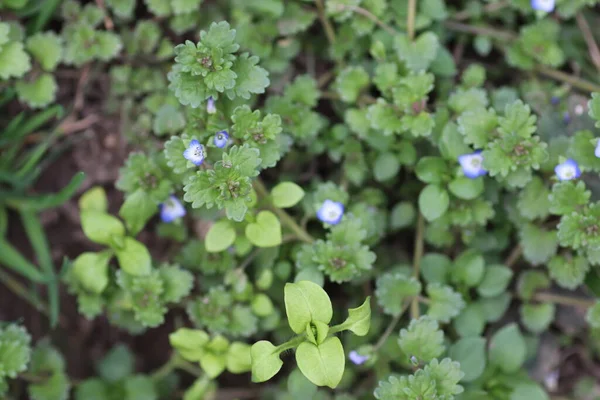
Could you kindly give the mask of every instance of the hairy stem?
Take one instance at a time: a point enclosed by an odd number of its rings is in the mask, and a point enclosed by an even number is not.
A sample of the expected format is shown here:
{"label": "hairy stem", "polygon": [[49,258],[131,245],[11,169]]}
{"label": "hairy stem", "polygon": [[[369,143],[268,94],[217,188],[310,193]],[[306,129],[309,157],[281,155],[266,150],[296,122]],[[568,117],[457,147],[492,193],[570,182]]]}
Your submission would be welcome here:
{"label": "hairy stem", "polygon": [[318,16],[325,31],[328,40],[330,44],[334,44],[336,40],[335,30],[326,15],[325,10],[323,3],[323,0],[315,0],[318,11]]}
{"label": "hairy stem", "polygon": [[572,297],[560,295],[552,293],[544,292],[540,292],[535,294],[533,298],[538,301],[545,302],[549,302],[561,305],[574,306],[574,307],[587,308],[592,307],[595,303],[595,299],[589,299]]}
{"label": "hairy stem", "polygon": [[410,301],[406,301],[403,306],[399,314],[394,317],[382,335],[373,348],[373,352],[375,352],[384,345],[386,341],[396,327],[401,318],[408,308],[411,303]]}
{"label": "hairy stem", "polygon": [[592,31],[585,17],[581,13],[577,13],[576,16],[577,23],[587,44],[589,54],[592,61],[596,68],[600,71],[600,50],[597,44]]}
{"label": "hairy stem", "polygon": [[297,347],[300,344],[305,341],[306,337],[303,333],[300,335],[296,336],[288,341],[276,347],[275,350],[278,354],[290,349]]}
{"label": "hairy stem", "polygon": [[[413,265],[413,276],[418,280],[420,276],[420,269],[421,259],[423,254],[424,248],[424,219],[423,214],[419,213],[417,224],[416,236],[414,248]],[[419,318],[419,303],[418,296],[416,296],[412,299],[411,308],[411,319]]]}
{"label": "hairy stem", "polygon": [[264,184],[260,179],[256,179],[253,185],[259,197],[263,198],[268,202],[269,208],[272,211],[277,215],[283,224],[291,230],[296,236],[300,240],[307,243],[314,243],[314,238],[300,226],[295,221],[288,213],[272,204],[269,199],[269,194]]}
{"label": "hairy stem", "polygon": [[415,28],[416,10],[417,0],[409,0],[408,4],[407,27],[407,33],[410,40],[413,40],[415,35]]}
{"label": "hairy stem", "polygon": [[376,16],[368,10],[358,6],[348,5],[341,5],[344,9],[352,11],[363,16],[367,18],[376,24],[390,34],[395,35],[400,33],[392,27],[381,20]]}

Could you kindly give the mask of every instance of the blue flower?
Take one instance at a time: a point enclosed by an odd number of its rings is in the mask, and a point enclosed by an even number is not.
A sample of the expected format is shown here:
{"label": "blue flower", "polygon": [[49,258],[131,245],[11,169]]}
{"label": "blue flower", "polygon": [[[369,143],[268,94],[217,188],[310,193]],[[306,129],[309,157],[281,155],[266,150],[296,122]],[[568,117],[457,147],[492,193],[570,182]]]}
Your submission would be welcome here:
{"label": "blue flower", "polygon": [[166,223],[169,223],[181,217],[185,216],[186,212],[185,208],[181,203],[175,196],[171,195],[165,202],[159,205],[160,213],[161,220]]}
{"label": "blue flower", "polygon": [[594,153],[597,158],[600,158],[600,140],[598,140],[596,144],[595,151],[595,153]]}
{"label": "blue flower", "polygon": [[465,154],[458,157],[458,160],[462,168],[464,175],[469,178],[474,179],[484,175],[488,172],[483,168],[483,156],[479,150],[475,152],[470,154]]}
{"label": "blue flower", "polygon": [[217,112],[215,102],[212,96],[210,96],[207,101],[206,110],[208,114],[214,114]]}
{"label": "blue flower", "polygon": [[534,10],[546,12],[551,12],[554,10],[555,6],[555,0],[531,0],[531,5]]}
{"label": "blue flower", "polygon": [[339,223],[344,213],[344,206],[342,203],[333,201],[328,199],[323,202],[323,203],[317,212],[318,219],[325,223],[332,225],[335,225]]}
{"label": "blue flower", "polygon": [[187,149],[183,153],[184,158],[190,161],[194,164],[198,166],[202,164],[206,155],[204,147],[198,140],[194,139],[190,143]]}
{"label": "blue flower", "polygon": [[229,136],[226,130],[222,130],[222,131],[217,132],[214,137],[214,143],[216,147],[221,148],[225,147],[227,144],[229,137]]}
{"label": "blue flower", "polygon": [[560,97],[556,96],[552,96],[551,99],[551,104],[553,105],[557,105],[559,104],[561,100]]}
{"label": "blue flower", "polygon": [[573,159],[569,159],[563,163],[556,166],[555,168],[555,172],[559,180],[563,181],[570,180],[578,178],[581,174],[580,170],[577,163]]}
{"label": "blue flower", "polygon": [[565,124],[569,124],[571,121],[571,117],[569,112],[567,110],[563,115],[563,121]]}
{"label": "blue flower", "polygon": [[369,359],[369,358],[370,357],[361,355],[356,351],[351,351],[349,354],[349,359],[356,365],[361,365]]}

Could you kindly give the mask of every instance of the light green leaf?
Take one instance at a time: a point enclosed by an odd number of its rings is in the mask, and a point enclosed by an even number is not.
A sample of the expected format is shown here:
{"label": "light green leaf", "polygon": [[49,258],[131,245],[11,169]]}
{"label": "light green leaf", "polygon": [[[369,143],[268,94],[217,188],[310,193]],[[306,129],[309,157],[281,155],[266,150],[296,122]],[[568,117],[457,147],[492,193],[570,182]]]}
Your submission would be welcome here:
{"label": "light green leaf", "polygon": [[318,346],[308,342],[304,342],[299,345],[296,351],[296,360],[299,368],[304,375],[313,383],[318,386],[327,386],[333,389],[340,383],[343,375],[345,363],[345,354],[340,340],[336,337],[331,337]]}
{"label": "light green leaf", "polygon": [[395,48],[398,56],[406,65],[410,69],[416,72],[427,69],[436,57],[439,49],[439,41],[435,33],[431,32],[426,32],[418,36],[416,40],[411,42],[408,36],[400,35],[396,37]]}
{"label": "light green leaf", "polygon": [[152,265],[151,257],[145,245],[135,239],[128,237],[124,237],[123,246],[114,249],[120,266],[127,274],[136,276],[147,275],[150,273]]}
{"label": "light green leaf", "polygon": [[555,305],[551,303],[543,303],[539,304],[522,304],[519,310],[523,324],[528,330],[534,333],[540,334],[545,331],[546,331],[550,324],[554,320],[555,314]]}
{"label": "light green leaf", "polygon": [[484,370],[486,365],[486,355],[485,351],[486,339],[479,337],[467,337],[459,340],[450,347],[448,355],[451,359],[460,363],[461,370],[465,373],[464,374],[462,381],[466,382],[470,382],[480,377]]}
{"label": "light green leaf", "polygon": [[371,310],[370,303],[371,299],[369,295],[361,306],[348,310],[349,315],[345,321],[341,325],[344,330],[348,330],[352,331],[355,335],[360,336],[365,336],[369,332],[371,320]]}
{"label": "light green leaf", "polygon": [[20,78],[31,69],[31,63],[29,55],[24,51],[22,43],[13,41],[3,45],[0,49],[0,78],[5,80],[13,77]]}
{"label": "light green leaf", "polygon": [[251,348],[252,372],[252,382],[258,383],[267,381],[279,372],[283,364],[279,356],[279,354],[275,346],[268,341],[262,340],[255,343]]}
{"label": "light green leaf", "polygon": [[180,328],[169,335],[169,341],[172,347],[176,349],[182,357],[189,361],[195,362],[199,361],[204,351],[204,347],[209,343],[210,339],[208,334],[202,330],[185,328]]}
{"label": "light green leaf", "polygon": [[434,184],[429,184],[420,193],[418,201],[420,210],[427,221],[433,221],[445,214],[449,206],[449,196],[446,190]]}
{"label": "light green leaf", "polygon": [[106,212],[108,208],[108,202],[107,198],[106,193],[103,187],[99,186],[95,186],[87,190],[80,198],[78,202],[79,207],[82,211],[87,210],[92,210],[102,212]]}
{"label": "light green leaf", "polygon": [[400,169],[400,164],[398,158],[395,154],[389,152],[385,152],[380,154],[375,161],[373,172],[375,179],[379,182],[383,182],[391,179],[397,175]]}
{"label": "light green leaf", "polygon": [[461,199],[468,200],[472,200],[478,197],[483,193],[484,189],[483,178],[472,179],[465,177],[458,177],[451,181],[448,187],[451,193],[457,197]]}
{"label": "light green leaf", "polygon": [[108,264],[113,255],[111,251],[104,251],[99,253],[85,252],[79,255],[74,261],[72,266],[74,275],[82,286],[87,290],[93,293],[98,294],[102,293],[109,283]]}
{"label": "light green leaf", "polygon": [[126,197],[125,201],[119,211],[119,215],[126,223],[130,235],[135,236],[141,231],[147,222],[157,211],[157,205],[147,194],[142,188],[140,188],[130,195]]}
{"label": "light green leaf", "polygon": [[490,341],[489,356],[489,360],[492,365],[496,366],[506,373],[513,373],[518,371],[524,363],[527,351],[525,341],[518,327],[514,322],[505,326],[494,334]]}
{"label": "light green leaf", "polygon": [[226,366],[227,364],[227,370],[235,374],[239,374],[251,371],[252,367],[251,346],[245,343],[239,342],[233,342],[229,348],[228,347]]}
{"label": "light green leaf", "polygon": [[546,392],[538,384],[531,382],[524,382],[518,384],[511,393],[510,400],[549,400],[550,398]]}
{"label": "light green leaf", "polygon": [[282,241],[281,225],[276,215],[269,211],[260,211],[256,217],[256,221],[247,225],[245,229],[245,235],[251,243],[258,247],[274,247],[280,245]]}
{"label": "light green leaf", "polygon": [[223,251],[233,245],[237,235],[233,223],[226,219],[217,222],[212,225],[206,235],[205,242],[205,247],[208,252],[215,253]]}
{"label": "light green leaf", "polygon": [[92,210],[83,210],[81,213],[81,223],[83,231],[87,238],[96,243],[112,246],[116,243],[122,241],[125,234],[125,228],[121,222],[121,221],[111,215],[104,212]]}
{"label": "light green leaf", "polygon": [[281,182],[272,189],[271,194],[272,199],[273,203],[276,207],[283,208],[287,208],[291,207],[295,205],[302,200],[305,194],[304,190],[299,186],[292,182]]}
{"label": "light green leaf", "polygon": [[513,274],[512,270],[502,265],[494,265],[486,267],[483,279],[477,288],[477,292],[483,297],[494,297],[499,295],[505,291],[512,278]]}
{"label": "light green leaf", "polygon": [[407,329],[401,329],[398,343],[403,352],[409,357],[416,357],[419,362],[428,362],[442,355],[445,351],[443,331],[439,327],[438,322],[427,316],[422,316],[418,319],[412,319]]}
{"label": "light green leaf", "polygon": [[287,283],[284,288],[284,296],[286,312],[291,329],[298,334],[304,331],[307,325],[312,321],[319,321],[329,325],[333,315],[333,311],[330,299],[326,292],[318,285],[309,281],[301,281],[296,283]]}

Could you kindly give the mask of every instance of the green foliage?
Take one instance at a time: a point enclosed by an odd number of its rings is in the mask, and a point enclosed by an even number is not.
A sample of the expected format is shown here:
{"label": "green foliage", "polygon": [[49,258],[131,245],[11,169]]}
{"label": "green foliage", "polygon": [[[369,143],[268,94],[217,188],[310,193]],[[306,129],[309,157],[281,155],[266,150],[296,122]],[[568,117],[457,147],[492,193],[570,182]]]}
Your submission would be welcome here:
{"label": "green foliage", "polygon": [[400,330],[399,346],[406,355],[410,357],[416,357],[419,362],[428,362],[441,356],[445,352],[445,347],[443,343],[444,337],[443,331],[439,330],[438,322],[426,316],[412,320],[407,329]]}

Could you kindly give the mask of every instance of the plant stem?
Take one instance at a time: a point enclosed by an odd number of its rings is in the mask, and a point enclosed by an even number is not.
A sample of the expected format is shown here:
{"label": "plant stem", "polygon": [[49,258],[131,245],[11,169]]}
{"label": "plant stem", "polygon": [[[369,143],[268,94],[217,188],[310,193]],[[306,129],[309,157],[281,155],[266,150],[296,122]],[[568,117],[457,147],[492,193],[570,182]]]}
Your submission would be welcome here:
{"label": "plant stem", "polygon": [[279,218],[283,224],[287,226],[291,230],[292,230],[298,239],[307,243],[313,243],[314,239],[308,232],[298,225],[294,219],[288,214],[283,210],[275,206],[270,202],[269,198],[269,194],[264,184],[260,179],[256,179],[253,185],[258,195],[267,201],[269,205],[269,209],[275,213]]}
{"label": "plant stem", "polygon": [[576,16],[577,23],[587,44],[589,54],[592,61],[596,68],[600,71],[600,50],[588,23],[582,13],[577,13]]}
{"label": "plant stem", "polygon": [[358,6],[348,5],[341,5],[344,9],[352,11],[363,16],[367,18],[376,24],[387,32],[392,35],[397,35],[399,32],[392,27],[381,20],[376,16],[368,10]]}
{"label": "plant stem", "polygon": [[318,11],[318,16],[325,31],[328,40],[330,44],[335,44],[336,38],[335,31],[331,23],[326,16],[325,9],[323,4],[323,0],[315,0]]}
{"label": "plant stem", "polygon": [[[418,281],[420,276],[420,269],[421,259],[423,254],[424,248],[424,219],[423,214],[419,213],[417,224],[416,236],[414,248],[413,265],[413,275]],[[418,296],[416,296],[412,299],[411,306],[411,319],[419,318],[419,303]]]}
{"label": "plant stem", "polygon": [[9,274],[5,272],[1,267],[0,269],[0,281],[10,290],[15,294],[23,299],[29,303],[37,310],[47,316],[49,316],[48,306],[44,302],[38,298],[31,295],[29,291],[18,281]]}
{"label": "plant stem", "polygon": [[410,301],[406,301],[401,310],[399,314],[394,317],[382,335],[373,348],[373,352],[376,352],[383,345],[394,330],[401,318],[408,308],[411,303]]}
{"label": "plant stem", "polygon": [[544,66],[538,65],[534,70],[541,74],[545,75],[554,79],[568,84],[574,87],[584,91],[593,92],[600,92],[600,85],[596,84],[561,71]]}
{"label": "plant stem", "polygon": [[587,308],[591,307],[595,304],[595,300],[591,299],[579,298],[565,296],[552,293],[544,292],[540,292],[535,294],[533,298],[538,301],[545,302],[549,302],[557,304],[578,307],[583,308]]}
{"label": "plant stem", "polygon": [[415,33],[415,28],[416,10],[417,0],[409,0],[408,4],[407,27],[407,32],[408,36],[411,41],[414,39]]}
{"label": "plant stem", "polygon": [[[495,12],[500,10],[510,5],[510,1],[505,0],[486,5],[482,10],[482,14],[487,14]],[[464,10],[459,12],[458,12],[452,16],[452,19],[457,21],[466,20],[474,16],[473,12],[470,10]]]}
{"label": "plant stem", "polygon": [[301,333],[301,335],[296,336],[288,341],[276,347],[274,351],[278,353],[278,354],[285,351],[296,347],[306,339],[305,335]]}
{"label": "plant stem", "polygon": [[[589,92],[600,92],[600,85],[594,83],[553,68],[542,65],[536,65],[534,69],[536,73],[540,74],[570,85],[575,88]],[[515,40],[518,36],[514,33],[484,26],[475,26],[452,21],[446,21],[444,25],[449,29],[454,31],[479,35],[489,36],[493,39],[508,42]],[[502,51],[506,51],[505,47],[501,46]]]}
{"label": "plant stem", "polygon": [[518,261],[521,256],[523,251],[521,246],[517,244],[513,249],[507,258],[505,262],[505,265],[509,268],[510,268]]}
{"label": "plant stem", "polygon": [[168,375],[175,369],[177,361],[177,357],[176,353],[173,353],[166,363],[165,363],[159,368],[153,372],[150,376],[153,381],[160,381]]}

